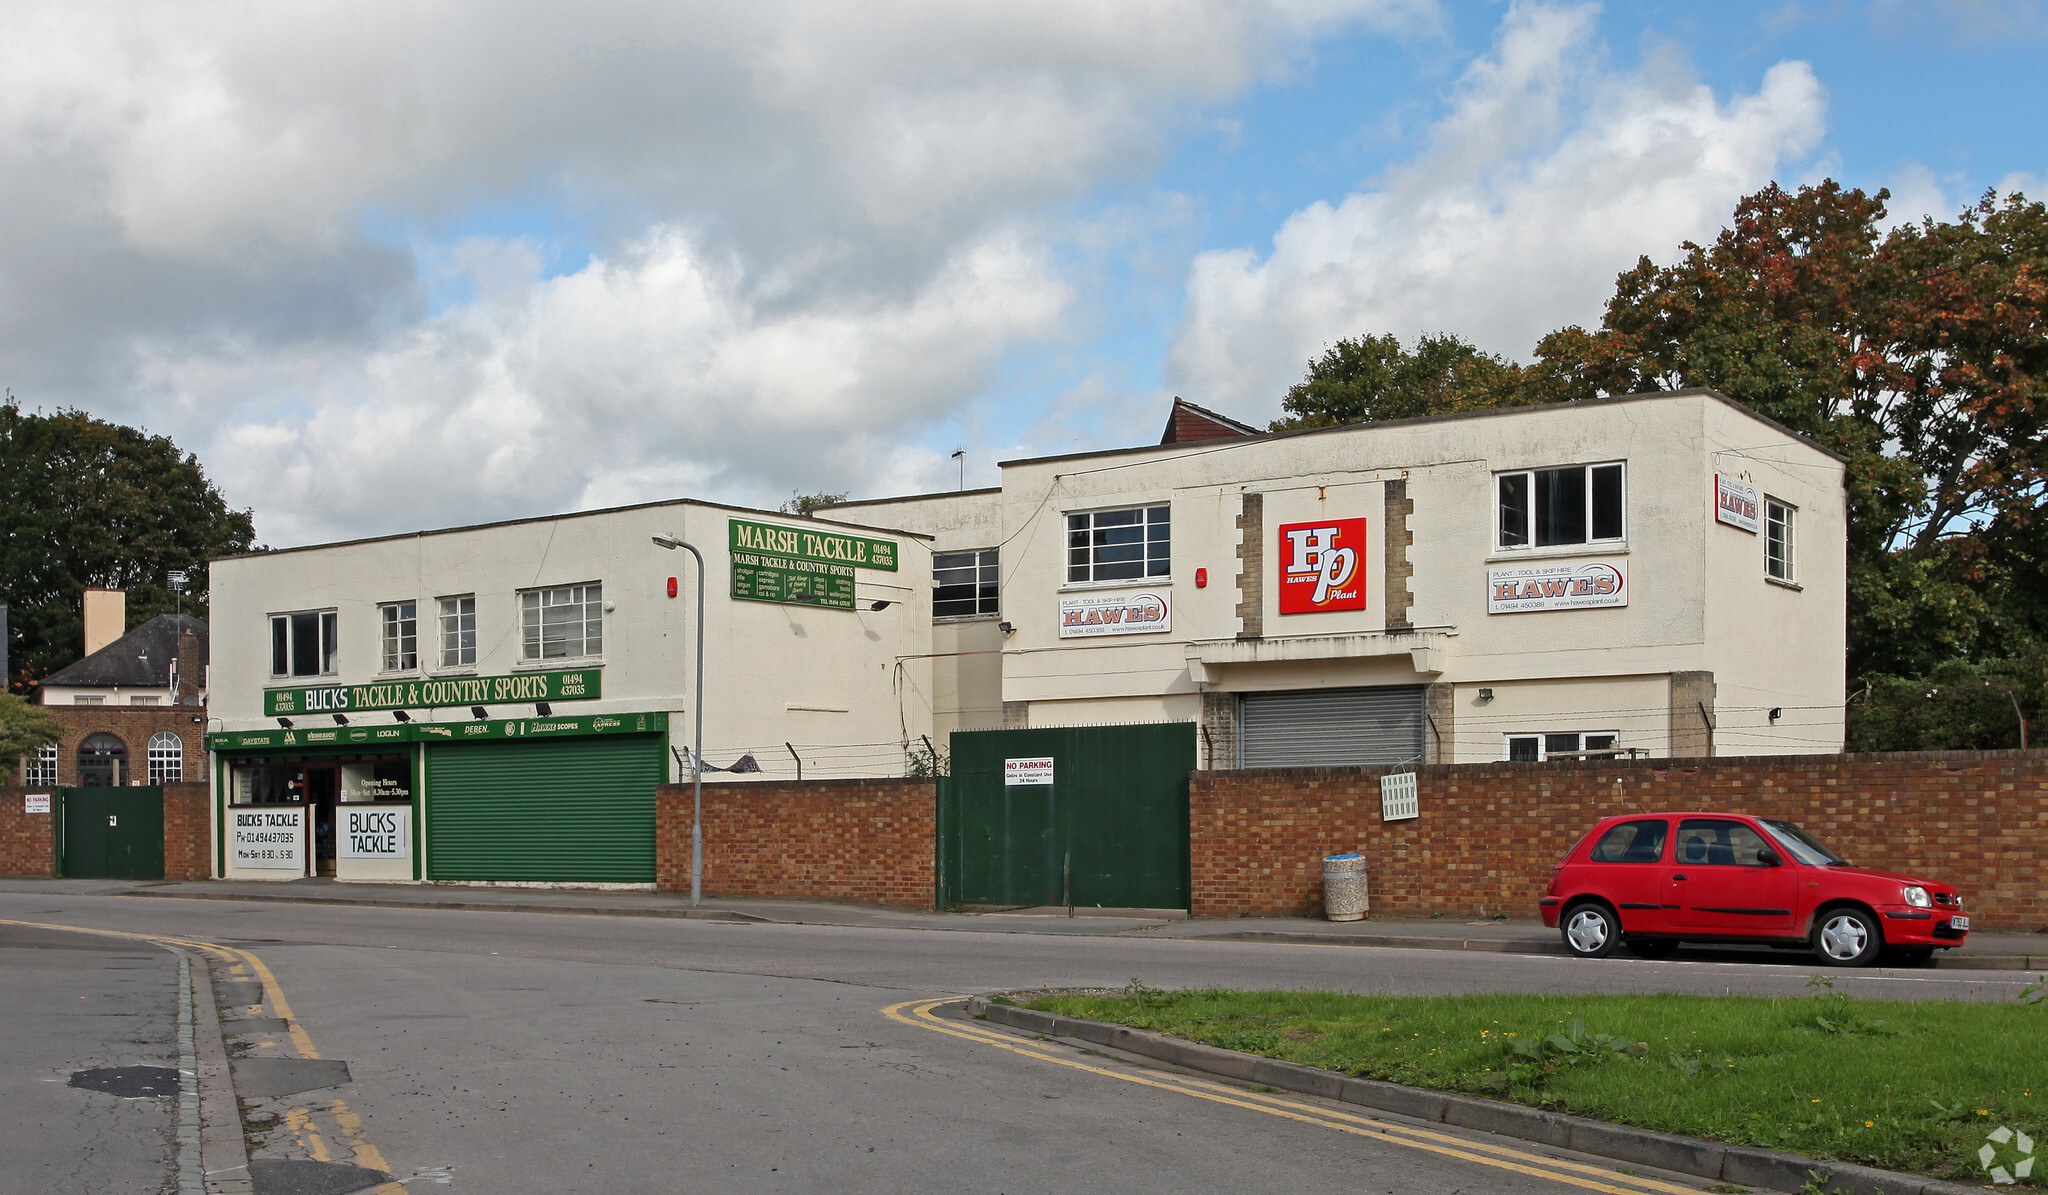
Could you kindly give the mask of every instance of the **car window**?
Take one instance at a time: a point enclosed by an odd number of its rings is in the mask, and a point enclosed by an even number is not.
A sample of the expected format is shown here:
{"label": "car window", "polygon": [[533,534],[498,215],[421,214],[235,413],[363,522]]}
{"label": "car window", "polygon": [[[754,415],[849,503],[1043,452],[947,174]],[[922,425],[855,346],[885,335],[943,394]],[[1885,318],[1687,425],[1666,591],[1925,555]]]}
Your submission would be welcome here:
{"label": "car window", "polygon": [[1661,858],[1669,824],[1661,819],[1646,819],[1620,823],[1608,829],[1595,844],[1590,856],[1592,862],[1657,863]]}
{"label": "car window", "polygon": [[1762,836],[1745,823],[1715,819],[1686,819],[1678,826],[1674,862],[1688,865],[1766,867],[1758,853],[1770,846]]}
{"label": "car window", "polygon": [[1790,855],[1801,863],[1813,866],[1847,866],[1846,861],[1832,851],[1812,835],[1791,822],[1777,819],[1762,819],[1766,832],[1780,844]]}

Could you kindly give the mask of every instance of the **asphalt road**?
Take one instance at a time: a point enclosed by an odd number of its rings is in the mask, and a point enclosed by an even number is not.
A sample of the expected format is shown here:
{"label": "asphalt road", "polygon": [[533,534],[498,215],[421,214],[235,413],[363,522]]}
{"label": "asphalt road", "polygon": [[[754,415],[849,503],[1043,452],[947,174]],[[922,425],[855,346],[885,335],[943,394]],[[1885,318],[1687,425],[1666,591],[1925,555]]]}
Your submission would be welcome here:
{"label": "asphalt road", "polygon": [[[1502,1139],[1428,1143],[1344,1120],[1327,1107],[1183,1090],[1136,1064],[909,1015],[937,997],[1041,986],[1279,986],[1422,994],[1472,991],[1806,993],[1811,961],[1679,963],[1157,939],[915,930],[0,893],[0,919],[195,938],[248,952],[244,977],[215,970],[233,1012],[249,1012],[266,991],[288,999],[303,1040],[272,1031],[242,1038],[252,1056],[346,1060],[352,1082],[256,1102],[255,1159],[379,1159],[412,1191],[949,1190],[1003,1192],[1162,1189],[1427,1192],[1702,1189],[1697,1179],[1658,1189],[1593,1158],[1576,1161]],[[0,1055],[36,1078],[128,1055],[164,1057],[164,1016],[176,968],[133,942],[69,950],[79,959],[123,956],[138,972],[98,972],[100,986],[133,980],[132,1018],[119,1032],[68,1010],[0,1021]],[[52,1136],[38,1146],[78,1180],[19,1189],[148,1191],[158,1183],[99,1182],[98,1154],[141,1159],[163,1136],[139,1116],[88,1139]],[[1833,972],[1841,991],[1894,998],[2011,999],[2027,977],[2003,972]],[[27,994],[43,1003],[82,962],[18,970],[14,962],[68,936],[37,930],[34,942],[2,936],[8,1006]]]}

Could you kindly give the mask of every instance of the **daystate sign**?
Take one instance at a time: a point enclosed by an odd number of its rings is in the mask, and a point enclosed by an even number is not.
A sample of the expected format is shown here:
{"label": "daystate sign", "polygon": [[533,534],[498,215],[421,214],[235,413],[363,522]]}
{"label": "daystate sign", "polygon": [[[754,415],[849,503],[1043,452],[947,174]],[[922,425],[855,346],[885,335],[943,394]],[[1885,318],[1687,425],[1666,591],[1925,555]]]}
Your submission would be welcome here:
{"label": "daystate sign", "polygon": [[484,676],[265,690],[265,716],[501,704],[515,702],[595,700],[601,697],[602,670],[590,669]]}
{"label": "daystate sign", "polygon": [[1060,638],[1088,637],[1148,633],[1167,633],[1171,631],[1171,595],[1169,591],[1145,591],[1130,593],[1070,596],[1060,598]]}
{"label": "daystate sign", "polygon": [[1627,606],[1629,601],[1628,566],[1626,561],[1550,564],[1489,570],[1488,614],[1494,614]]}

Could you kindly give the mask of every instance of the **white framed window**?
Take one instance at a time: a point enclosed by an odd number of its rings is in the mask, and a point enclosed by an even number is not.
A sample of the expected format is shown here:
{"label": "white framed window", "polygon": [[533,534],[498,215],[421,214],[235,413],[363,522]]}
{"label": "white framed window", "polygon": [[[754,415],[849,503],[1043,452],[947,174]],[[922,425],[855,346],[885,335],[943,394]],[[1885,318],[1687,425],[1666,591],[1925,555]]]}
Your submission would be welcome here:
{"label": "white framed window", "polygon": [[601,583],[593,583],[520,591],[522,645],[520,658],[525,661],[594,657],[602,654],[602,606]]}
{"label": "white framed window", "polygon": [[1764,500],[1765,528],[1764,544],[1765,552],[1765,573],[1769,579],[1789,584],[1795,583],[1794,556],[1794,523],[1797,508],[1767,496]]}
{"label": "white framed window", "polygon": [[148,742],[147,753],[148,784],[153,785],[182,783],[184,746],[179,735],[168,731],[160,731],[152,735]]}
{"label": "white framed window", "polygon": [[272,677],[301,677],[333,674],[336,670],[338,614],[333,610],[276,614],[270,615]]}
{"label": "white framed window", "polygon": [[933,558],[934,578],[933,617],[942,618],[992,616],[999,613],[998,549],[990,548],[957,553],[936,553]]}
{"label": "white framed window", "polygon": [[130,695],[129,700],[129,705],[146,707],[160,705],[162,700],[159,695]]}
{"label": "white framed window", "polygon": [[107,701],[103,695],[74,695],[73,700],[74,705],[87,706],[102,706]]}
{"label": "white framed window", "polygon": [[415,602],[386,603],[379,607],[381,632],[381,670],[385,672],[415,671],[418,667],[417,632],[417,607]]}
{"label": "white framed window", "polygon": [[1620,543],[1625,541],[1625,466],[1620,462],[1503,472],[1496,475],[1496,549],[1513,550],[1584,544]]}
{"label": "white framed window", "polygon": [[1506,736],[1505,758],[1510,762],[1535,762],[1556,758],[1586,758],[1586,752],[1615,752],[1618,748],[1618,731],[1596,732],[1552,732],[1511,734]]}
{"label": "white framed window", "polygon": [[1077,583],[1165,578],[1170,576],[1171,523],[1169,506],[1158,506],[1068,514],[1068,583]]}
{"label": "white framed window", "polygon": [[476,660],[476,600],[473,594],[439,598],[439,666],[445,669],[475,666]]}
{"label": "white framed window", "polygon": [[56,743],[47,743],[42,745],[26,758],[23,783],[29,786],[55,786],[58,782],[57,772],[59,757],[59,749]]}

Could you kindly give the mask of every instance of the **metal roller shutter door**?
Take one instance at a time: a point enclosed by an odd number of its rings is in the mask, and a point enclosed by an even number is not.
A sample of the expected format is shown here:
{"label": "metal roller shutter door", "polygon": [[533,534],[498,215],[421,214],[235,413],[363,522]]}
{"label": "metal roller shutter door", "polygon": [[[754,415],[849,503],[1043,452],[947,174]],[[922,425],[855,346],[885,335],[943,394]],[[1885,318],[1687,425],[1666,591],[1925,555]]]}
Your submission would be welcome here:
{"label": "metal roller shutter door", "polygon": [[1395,765],[1422,762],[1424,745],[1424,689],[1420,686],[1244,693],[1240,702],[1240,766],[1246,768],[1314,766]]}
{"label": "metal roller shutter door", "polygon": [[667,778],[661,736],[633,735],[547,740],[436,745],[427,752],[427,865],[432,879],[612,882],[652,882],[655,877],[655,788]]}

